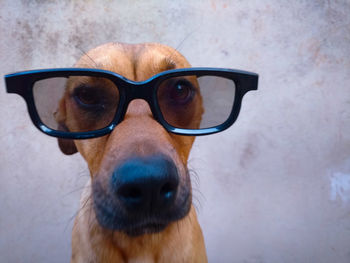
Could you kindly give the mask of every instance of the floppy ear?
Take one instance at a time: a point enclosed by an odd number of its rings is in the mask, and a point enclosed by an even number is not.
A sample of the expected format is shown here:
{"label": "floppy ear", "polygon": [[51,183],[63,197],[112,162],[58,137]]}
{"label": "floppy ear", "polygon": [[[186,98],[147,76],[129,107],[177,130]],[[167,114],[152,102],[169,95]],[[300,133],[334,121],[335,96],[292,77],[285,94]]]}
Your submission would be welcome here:
{"label": "floppy ear", "polygon": [[[68,139],[58,138],[58,144],[60,149],[63,153],[67,155],[71,155],[77,152],[77,149],[73,139]],[[68,131],[68,128],[63,124],[59,124],[58,127],[60,131]]]}
{"label": "floppy ear", "polygon": [[[66,116],[66,112],[65,101],[64,97],[59,101],[59,106],[55,114],[55,118],[58,124],[58,130],[68,132],[69,130],[65,124]],[[68,139],[58,138],[58,143],[59,147],[62,152],[63,153],[67,155],[71,155],[77,152],[77,149],[73,139]]]}

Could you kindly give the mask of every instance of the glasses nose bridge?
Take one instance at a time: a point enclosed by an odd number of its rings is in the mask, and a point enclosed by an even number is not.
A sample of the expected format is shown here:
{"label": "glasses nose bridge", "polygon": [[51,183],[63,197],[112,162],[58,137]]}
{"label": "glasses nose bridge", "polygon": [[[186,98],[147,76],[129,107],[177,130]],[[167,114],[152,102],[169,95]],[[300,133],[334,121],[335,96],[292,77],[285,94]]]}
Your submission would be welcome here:
{"label": "glasses nose bridge", "polygon": [[129,82],[125,87],[125,92],[126,98],[124,106],[123,115],[122,119],[124,119],[125,115],[126,114],[131,103],[136,100],[142,100],[146,102],[153,116],[156,117],[153,108],[153,99],[154,87],[154,83],[148,81],[146,82]]}
{"label": "glasses nose bridge", "polygon": [[147,101],[150,97],[150,85],[147,83],[131,83],[131,84],[128,89],[129,96],[128,96],[130,101],[136,99],[143,99]]}
{"label": "glasses nose bridge", "polygon": [[145,82],[129,82],[126,88],[126,92],[127,104],[130,104],[130,102],[137,99],[141,99],[146,101],[149,105],[151,108],[152,106],[152,100],[154,89],[153,84],[154,86],[154,83],[147,81]]}

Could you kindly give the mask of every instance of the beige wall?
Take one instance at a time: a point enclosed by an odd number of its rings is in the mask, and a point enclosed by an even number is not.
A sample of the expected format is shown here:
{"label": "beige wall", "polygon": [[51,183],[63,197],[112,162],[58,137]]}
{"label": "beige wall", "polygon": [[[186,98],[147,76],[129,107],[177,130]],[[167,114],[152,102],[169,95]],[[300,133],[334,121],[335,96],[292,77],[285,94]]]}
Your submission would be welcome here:
{"label": "beige wall", "polygon": [[[260,76],[259,91],[246,95],[240,117],[233,127],[223,133],[199,138],[194,146],[189,164],[199,177],[194,183],[194,196],[205,238],[210,262],[350,262],[350,15],[350,1],[303,0],[289,1],[270,0],[264,1],[200,1],[190,0],[168,1],[61,1],[30,1],[0,0],[0,75],[28,69],[71,66],[81,53],[99,44],[111,41],[117,41],[133,43],[155,41],[177,47],[194,66],[211,66],[237,68],[258,72]],[[88,177],[88,171],[80,156],[65,157],[57,148],[56,140],[41,133],[31,124],[24,101],[18,96],[5,94],[4,81],[0,84],[0,262],[68,262],[70,255],[70,236],[74,215],[77,210],[80,191]]]}

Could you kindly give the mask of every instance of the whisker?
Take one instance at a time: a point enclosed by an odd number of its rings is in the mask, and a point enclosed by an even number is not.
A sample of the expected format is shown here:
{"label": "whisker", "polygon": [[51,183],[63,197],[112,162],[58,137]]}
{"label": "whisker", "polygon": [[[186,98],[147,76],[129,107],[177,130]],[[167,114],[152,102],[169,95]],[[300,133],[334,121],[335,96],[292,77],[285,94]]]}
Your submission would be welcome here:
{"label": "whisker", "polygon": [[177,50],[178,52],[179,50],[183,44],[192,34],[198,30],[198,27],[196,28],[186,35],[178,45],[172,53],[169,58],[171,59]]}
{"label": "whisker", "polygon": [[81,207],[75,212],[74,212],[73,216],[72,216],[69,218],[67,223],[64,229],[65,232],[67,230],[68,226],[72,221],[73,220],[79,216],[79,218],[85,215],[87,211],[91,211],[91,209],[88,209],[87,205],[91,199],[92,197],[92,195],[90,195]]}
{"label": "whisker", "polygon": [[192,225],[192,221],[191,216],[189,216],[187,217],[190,222],[190,225]]}
{"label": "whisker", "polygon": [[82,49],[80,47],[76,47],[79,51],[89,59],[95,66],[95,68],[98,68],[98,64],[86,53],[88,52],[86,52]]}
{"label": "whisker", "polygon": [[69,195],[78,191],[81,191],[87,188],[89,186],[83,185],[85,186],[81,186],[74,189],[62,195],[62,197],[67,197]]}
{"label": "whisker", "polygon": [[199,27],[196,28],[187,34],[175,49],[176,51],[180,51],[179,50],[183,44],[193,33],[197,31]]}
{"label": "whisker", "polygon": [[179,221],[176,221],[177,229],[177,233],[178,231],[179,236],[181,236],[180,232]]}

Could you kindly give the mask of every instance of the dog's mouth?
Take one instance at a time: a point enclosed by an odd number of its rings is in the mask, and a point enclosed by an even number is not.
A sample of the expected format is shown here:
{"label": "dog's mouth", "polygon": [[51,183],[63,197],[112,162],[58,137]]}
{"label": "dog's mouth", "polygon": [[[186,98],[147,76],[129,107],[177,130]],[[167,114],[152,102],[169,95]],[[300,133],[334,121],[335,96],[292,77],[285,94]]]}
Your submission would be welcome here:
{"label": "dog's mouth", "polygon": [[[192,198],[188,174],[183,175],[186,183],[181,184],[175,183],[169,179],[177,171],[173,164],[163,157],[155,156],[151,161],[145,160],[132,159],[125,163],[116,170],[119,173],[112,173],[119,175],[121,179],[116,182],[112,180],[106,185],[104,180],[94,180],[92,184],[93,200],[93,204],[96,218],[101,227],[109,230],[123,232],[131,236],[136,236],[161,232],[170,224],[183,218],[187,215],[190,210]],[[150,181],[144,182],[144,178],[139,179],[140,174]],[[121,191],[125,189],[119,185],[126,186],[127,191]],[[159,179],[153,174],[156,174],[162,180],[156,181]],[[141,161],[142,165],[138,166]],[[160,185],[159,181],[163,182]],[[177,186],[174,189],[173,185]]]}
{"label": "dog's mouth", "polygon": [[166,228],[167,224],[163,223],[162,223],[150,222],[152,223],[148,223],[131,227],[124,229],[124,231],[127,235],[132,236],[137,236],[145,234],[152,234],[157,233],[162,231]]}
{"label": "dog's mouth", "polygon": [[190,194],[179,205],[180,209],[175,209],[172,213],[160,215],[151,215],[141,214],[133,216],[125,214],[112,202],[104,203],[106,202],[100,202],[94,199],[94,206],[95,214],[100,225],[104,228],[114,231],[118,231],[123,232],[128,235],[134,237],[141,235],[148,234],[152,234],[161,232],[170,224],[181,219],[186,216],[190,208]]}

